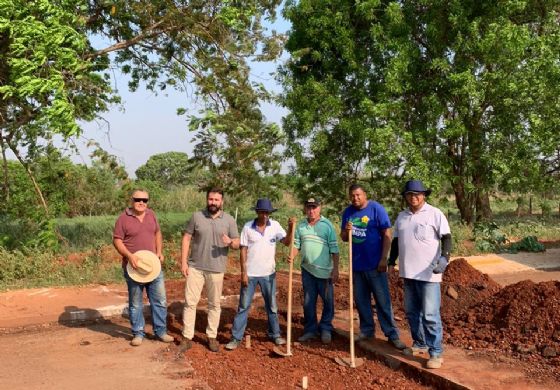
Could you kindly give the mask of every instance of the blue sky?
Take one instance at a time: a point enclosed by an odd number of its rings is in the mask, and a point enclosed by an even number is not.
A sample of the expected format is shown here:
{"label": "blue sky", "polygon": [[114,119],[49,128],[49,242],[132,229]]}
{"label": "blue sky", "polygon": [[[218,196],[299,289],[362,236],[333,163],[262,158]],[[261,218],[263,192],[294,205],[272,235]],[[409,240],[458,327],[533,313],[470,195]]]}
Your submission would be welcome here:
{"label": "blue sky", "polygon": [[[127,76],[115,72],[114,85],[122,99],[122,105],[113,107],[110,111],[102,115],[104,120],[81,124],[84,132],[78,143],[80,155],[73,158],[76,162],[89,162],[89,152],[85,146],[88,139],[94,139],[108,152],[118,157],[132,177],[136,169],[147,161],[151,155],[172,151],[186,152],[190,156],[193,150],[193,145],[191,141],[193,134],[188,132],[187,124],[188,116],[198,113],[198,109],[187,93],[183,93],[172,90],[157,95],[140,87],[137,92],[132,93],[128,91]],[[274,72],[281,63],[253,63],[251,75],[254,80],[264,83],[267,88],[278,91],[279,87],[270,73]],[[265,103],[262,109],[268,121],[281,123],[281,119],[285,112],[283,108]],[[290,26],[279,14],[278,19],[271,27],[280,32],[286,32]],[[179,116],[175,113],[178,107],[188,107],[187,115]]]}

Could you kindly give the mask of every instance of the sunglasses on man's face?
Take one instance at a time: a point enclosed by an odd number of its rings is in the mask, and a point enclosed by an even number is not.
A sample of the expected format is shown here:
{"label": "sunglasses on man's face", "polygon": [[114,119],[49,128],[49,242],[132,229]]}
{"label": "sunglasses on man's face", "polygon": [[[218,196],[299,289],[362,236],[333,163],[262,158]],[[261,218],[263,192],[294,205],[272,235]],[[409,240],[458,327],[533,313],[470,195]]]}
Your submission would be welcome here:
{"label": "sunglasses on man's face", "polygon": [[149,200],[148,198],[132,198],[135,203],[141,203],[139,202],[145,203],[147,204]]}

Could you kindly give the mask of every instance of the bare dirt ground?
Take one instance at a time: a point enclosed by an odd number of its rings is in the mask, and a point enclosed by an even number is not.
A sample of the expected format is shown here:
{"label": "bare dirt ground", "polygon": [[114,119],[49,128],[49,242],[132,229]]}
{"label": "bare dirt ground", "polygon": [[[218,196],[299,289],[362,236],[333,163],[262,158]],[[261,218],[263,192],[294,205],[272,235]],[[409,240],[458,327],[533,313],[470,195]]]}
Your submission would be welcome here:
{"label": "bare dirt ground", "polygon": [[[369,353],[357,348],[357,355],[364,358],[366,364],[358,369],[343,368],[334,362],[335,356],[348,356],[348,340],[335,336],[331,345],[323,346],[319,341],[293,345],[293,356],[289,358],[276,357],[272,351],[273,345],[266,337],[266,315],[259,303],[253,305],[246,334],[251,336],[251,349],[242,346],[233,352],[222,349],[217,355],[207,350],[205,333],[206,317],[203,306],[198,313],[194,347],[185,354],[179,354],[177,345],[168,345],[148,339],[138,348],[129,347],[130,332],[127,319],[118,318],[76,327],[59,324],[1,334],[0,341],[3,365],[0,375],[0,389],[93,389],[118,387],[122,389],[151,389],[156,387],[200,389],[207,388],[232,390],[246,387],[284,389],[301,387],[302,377],[307,376],[311,389],[413,389],[430,388],[416,377],[388,368]],[[521,282],[505,288],[473,268],[465,261],[454,261],[450,265],[442,284],[442,313],[445,329],[445,343],[468,349],[473,355],[507,364],[513,372],[523,372],[536,383],[558,383],[560,379],[560,318],[560,282],[543,283]],[[237,302],[235,298],[224,303],[218,339],[224,345],[228,340]],[[396,274],[391,274],[392,299],[399,326],[406,332],[402,301],[402,284]],[[293,341],[301,334],[301,308],[302,294],[299,276],[294,277],[294,292]],[[170,313],[180,313],[184,281],[167,281],[168,300],[171,304]],[[278,273],[278,296],[283,332],[286,324],[287,274]],[[348,308],[348,280],[341,280],[335,289],[337,310]],[[234,295],[239,293],[239,280],[237,275],[226,275],[223,295]],[[169,314],[169,332],[178,339],[182,328],[180,315]],[[531,273],[551,271],[512,272],[514,282],[531,277]],[[74,294],[79,302],[78,289],[64,289],[66,294]],[[458,294],[454,299],[451,295],[450,287]],[[86,307],[77,301],[76,307]]]}
{"label": "bare dirt ground", "polygon": [[173,360],[163,359],[162,349],[166,349],[160,342],[146,340],[140,348],[134,349],[128,345],[129,331],[128,320],[116,318],[114,320],[90,325],[86,327],[66,327],[59,324],[29,331],[1,335],[2,368],[0,372],[0,388],[17,390],[30,389],[58,389],[62,390],[87,389],[107,389],[118,388],[124,390],[156,388],[175,389],[185,389],[186,383],[180,374],[187,371],[182,363],[179,367]]}

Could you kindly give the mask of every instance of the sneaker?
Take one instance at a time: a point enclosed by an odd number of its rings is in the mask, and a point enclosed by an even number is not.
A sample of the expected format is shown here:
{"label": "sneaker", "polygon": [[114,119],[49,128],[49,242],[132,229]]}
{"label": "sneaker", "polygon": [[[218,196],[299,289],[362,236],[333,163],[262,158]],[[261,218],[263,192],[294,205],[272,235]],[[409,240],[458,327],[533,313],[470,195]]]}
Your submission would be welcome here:
{"label": "sneaker", "polygon": [[313,333],[306,333],[299,337],[298,340],[300,342],[304,342],[312,340],[317,338],[317,334]]}
{"label": "sneaker", "polygon": [[437,369],[441,367],[443,362],[443,358],[439,356],[431,356],[429,360],[427,362],[426,367],[430,369]]}
{"label": "sneaker", "polygon": [[403,350],[407,349],[406,345],[399,339],[398,338],[396,339],[389,340],[392,345],[397,349],[399,350]]}
{"label": "sneaker", "polygon": [[231,341],[226,344],[225,347],[228,350],[234,350],[240,345],[241,341],[234,338],[232,338]]}
{"label": "sneaker", "polygon": [[370,341],[375,339],[374,335],[366,335],[362,333],[360,333],[356,339],[356,341]]}
{"label": "sneaker", "polygon": [[414,356],[423,353],[427,353],[428,349],[427,347],[421,347],[411,346],[413,347],[406,348],[402,350],[402,353],[405,355],[410,356]]}
{"label": "sneaker", "polygon": [[192,348],[192,340],[185,337],[183,337],[180,342],[179,347],[179,351],[182,353]]}
{"label": "sneaker", "polygon": [[324,344],[330,344],[332,339],[331,332],[326,331],[322,331],[321,334],[321,342]]}
{"label": "sneaker", "polygon": [[130,343],[131,346],[140,346],[142,344],[143,338],[143,337],[137,335],[135,336],[134,336]]}
{"label": "sneaker", "polygon": [[281,337],[278,337],[274,339],[274,341],[275,345],[281,346],[279,345],[284,345],[286,344],[286,340],[285,339]]}
{"label": "sneaker", "polygon": [[168,334],[166,333],[160,336],[157,336],[157,339],[165,343],[170,343],[174,341],[174,338]]}
{"label": "sneaker", "polygon": [[208,341],[208,347],[210,351],[214,352],[218,352],[219,350],[219,343],[216,338],[209,338]]}

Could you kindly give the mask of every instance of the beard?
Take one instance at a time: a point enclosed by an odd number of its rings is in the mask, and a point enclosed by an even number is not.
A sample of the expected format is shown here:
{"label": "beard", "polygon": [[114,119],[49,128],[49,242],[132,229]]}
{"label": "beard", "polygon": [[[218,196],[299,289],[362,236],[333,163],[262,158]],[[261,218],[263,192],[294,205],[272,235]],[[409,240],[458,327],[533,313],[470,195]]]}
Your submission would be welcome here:
{"label": "beard", "polygon": [[218,206],[214,205],[208,205],[207,207],[207,211],[211,214],[215,214],[221,209]]}

